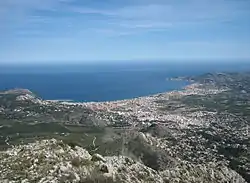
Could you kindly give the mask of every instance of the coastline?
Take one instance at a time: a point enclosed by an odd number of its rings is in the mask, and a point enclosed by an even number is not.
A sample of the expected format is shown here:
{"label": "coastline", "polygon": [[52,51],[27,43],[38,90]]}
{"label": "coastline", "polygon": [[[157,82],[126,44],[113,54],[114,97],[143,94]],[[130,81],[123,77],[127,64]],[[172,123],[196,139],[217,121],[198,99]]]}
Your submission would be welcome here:
{"label": "coastline", "polygon": [[46,100],[44,101],[53,102],[74,102],[74,100],[68,99],[56,99],[54,100]]}
{"label": "coastline", "polygon": [[189,95],[200,95],[215,94],[223,92],[225,90],[213,89],[204,89],[203,84],[199,83],[192,83],[179,90],[174,90],[160,93],[156,93],[156,94],[128,99],[100,102],[70,102],[66,101],[60,102],[61,104],[68,105],[80,105],[89,108],[93,110],[109,110],[107,111],[121,107],[123,107],[128,104],[129,104],[130,107],[131,105],[144,106],[142,105],[148,106],[149,103],[152,107],[152,103],[157,100],[168,100],[172,97],[181,97]]}
{"label": "coastline", "polygon": [[102,102],[89,102],[81,103],[63,102],[59,103],[66,106],[80,106],[91,110],[95,112],[95,118],[106,121],[107,124],[112,125],[113,123],[112,121],[118,117],[118,120],[121,116],[132,128],[139,124],[145,125],[145,124],[149,125],[152,124],[152,121],[159,122],[164,124],[166,121],[170,121],[174,122],[173,125],[180,126],[177,128],[188,128],[189,125],[195,125],[202,126],[207,125],[207,121],[202,120],[201,116],[207,115],[209,113],[201,109],[200,112],[193,114],[197,117],[192,116],[188,116],[181,113],[173,113],[170,111],[165,111],[159,110],[163,107],[161,103],[162,101],[164,102],[168,101],[170,102],[174,99],[180,99],[185,96],[194,95],[199,95],[201,96],[221,93],[226,90],[213,88],[209,89],[205,88],[203,84],[197,83],[193,83],[183,88],[183,90],[175,90],[168,92],[158,93],[153,95],[128,99],[114,101]]}
{"label": "coastline", "polygon": [[[211,95],[220,93],[226,90],[226,88],[222,89],[218,88],[212,83],[208,84],[198,81],[192,82],[185,86],[180,89],[157,93],[150,95],[121,100],[94,102],[96,101],[88,102],[75,102],[71,100],[45,100],[39,99],[29,94],[22,95],[18,97],[18,100],[29,100],[35,103],[47,106],[56,106],[55,112],[60,111],[62,109],[77,108],[80,110],[86,109],[92,111],[95,118],[105,122],[108,126],[116,123],[115,121],[123,119],[127,123],[132,126],[142,123],[149,123],[153,121],[165,122],[168,121],[174,121],[176,125],[182,127],[186,127],[190,124],[199,124],[203,125],[207,122],[201,122],[200,116],[206,115],[207,111],[204,111],[201,106],[199,113],[196,118],[187,116],[180,111],[177,113],[169,111],[164,109],[164,105],[168,105],[168,103],[171,105],[177,101],[181,101],[182,97],[194,95],[201,96]],[[186,107],[178,104],[176,107],[184,110]]]}
{"label": "coastline", "polygon": [[[187,81],[190,83],[184,86],[179,89],[176,89],[163,92],[160,92],[148,95],[135,97],[123,99],[118,100],[100,101],[91,101],[81,102],[75,101],[71,99],[62,100],[58,99],[52,100],[46,100],[44,101],[53,102],[59,102],[64,104],[73,105],[90,104],[95,104],[110,103],[125,102],[131,100],[135,100],[142,99],[150,97],[155,97],[159,95],[171,93],[176,92],[180,92],[184,91],[188,88],[193,88],[195,84],[195,86],[200,85],[199,83],[196,83],[192,81],[182,79],[177,81]],[[182,77],[185,78],[187,77]]]}

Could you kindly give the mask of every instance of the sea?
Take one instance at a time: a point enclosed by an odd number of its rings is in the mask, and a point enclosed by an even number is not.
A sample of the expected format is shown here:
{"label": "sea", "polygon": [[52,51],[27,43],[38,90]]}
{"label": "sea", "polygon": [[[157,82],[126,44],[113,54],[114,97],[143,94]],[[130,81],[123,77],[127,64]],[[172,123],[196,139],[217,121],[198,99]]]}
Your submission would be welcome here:
{"label": "sea", "polygon": [[0,90],[5,90],[17,88],[24,88],[30,90],[45,100],[69,100],[73,102],[88,102],[93,101],[97,102],[104,101],[110,101],[135,98],[174,90],[181,90],[190,83],[186,81],[170,81],[166,79],[168,78],[180,76],[195,76],[206,73],[215,72],[227,72],[250,71],[250,62],[245,61],[243,62],[208,62],[204,63],[200,62],[137,62],[133,62],[128,62],[97,63],[75,64],[19,64],[13,65],[7,64],[0,64]]}

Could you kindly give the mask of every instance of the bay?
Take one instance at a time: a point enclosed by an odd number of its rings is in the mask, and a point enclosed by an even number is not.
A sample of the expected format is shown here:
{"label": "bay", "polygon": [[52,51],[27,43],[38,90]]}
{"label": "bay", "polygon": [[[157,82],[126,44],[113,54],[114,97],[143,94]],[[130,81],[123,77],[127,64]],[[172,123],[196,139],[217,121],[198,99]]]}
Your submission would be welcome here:
{"label": "bay", "polygon": [[23,88],[28,89],[37,94],[44,99],[49,100],[71,100],[76,102],[99,101],[109,101],[127,99],[175,90],[180,90],[190,83],[186,81],[169,81],[165,78],[180,76],[198,75],[206,72],[244,70],[248,70],[246,66],[236,69],[235,65],[231,66],[227,64],[222,67],[217,64],[212,65],[192,64],[183,64],[149,63],[137,63],[135,64],[90,64],[68,65],[37,65],[5,66],[1,66],[0,73],[0,90],[3,90],[17,88]]}

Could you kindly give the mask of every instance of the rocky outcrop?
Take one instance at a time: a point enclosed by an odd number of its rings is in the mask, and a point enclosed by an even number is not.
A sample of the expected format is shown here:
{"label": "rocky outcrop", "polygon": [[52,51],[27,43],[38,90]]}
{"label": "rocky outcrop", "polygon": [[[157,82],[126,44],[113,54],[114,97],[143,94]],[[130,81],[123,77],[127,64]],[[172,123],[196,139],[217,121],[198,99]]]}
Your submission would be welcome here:
{"label": "rocky outcrop", "polygon": [[72,147],[54,139],[49,140],[44,140],[26,145],[21,145],[0,153],[0,167],[1,171],[0,178],[0,182],[38,182],[42,183],[47,182],[49,183],[54,182],[110,182],[128,183],[157,182],[162,183],[163,180],[158,173],[150,168],[125,156],[106,157],[96,154],[92,156],[85,150],[79,147]]}
{"label": "rocky outcrop", "polygon": [[72,182],[96,182],[100,183],[104,182],[115,183],[141,183],[145,182],[150,183],[181,182],[234,182],[241,183],[245,182],[241,176],[232,170],[222,166],[216,166],[215,164],[205,165],[195,165],[184,163],[181,165],[174,168],[158,172],[140,163],[135,161],[128,157],[120,156],[104,157],[98,154],[90,155],[88,151],[77,146],[73,147],[63,143],[64,142],[53,139],[49,140],[44,140],[26,145],[17,146],[0,153],[0,168],[1,172],[0,177],[0,182],[20,182],[24,183],[35,182],[43,183]]}
{"label": "rocky outcrop", "polygon": [[165,182],[172,182],[193,183],[215,183],[219,182],[242,183],[246,182],[239,174],[225,166],[221,165],[219,166],[214,163],[199,165],[194,165],[187,162],[183,164],[176,167],[172,169],[166,170],[160,173]]}
{"label": "rocky outcrop", "polygon": [[27,101],[37,104],[46,104],[46,101],[43,101],[40,99],[31,94],[22,94],[24,95],[20,95],[16,97],[16,101]]}

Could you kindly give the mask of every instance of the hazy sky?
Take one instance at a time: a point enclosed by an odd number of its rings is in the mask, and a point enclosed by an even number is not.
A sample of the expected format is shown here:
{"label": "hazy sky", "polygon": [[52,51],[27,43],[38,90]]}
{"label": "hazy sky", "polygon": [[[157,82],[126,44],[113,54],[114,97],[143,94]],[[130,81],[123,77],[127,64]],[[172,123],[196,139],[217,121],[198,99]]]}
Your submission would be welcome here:
{"label": "hazy sky", "polygon": [[8,62],[12,63],[17,62],[21,63],[26,62],[61,62],[80,61],[84,62],[94,60],[109,60],[164,59],[168,60],[175,59],[241,59],[250,58],[250,0],[0,0],[0,63]]}

